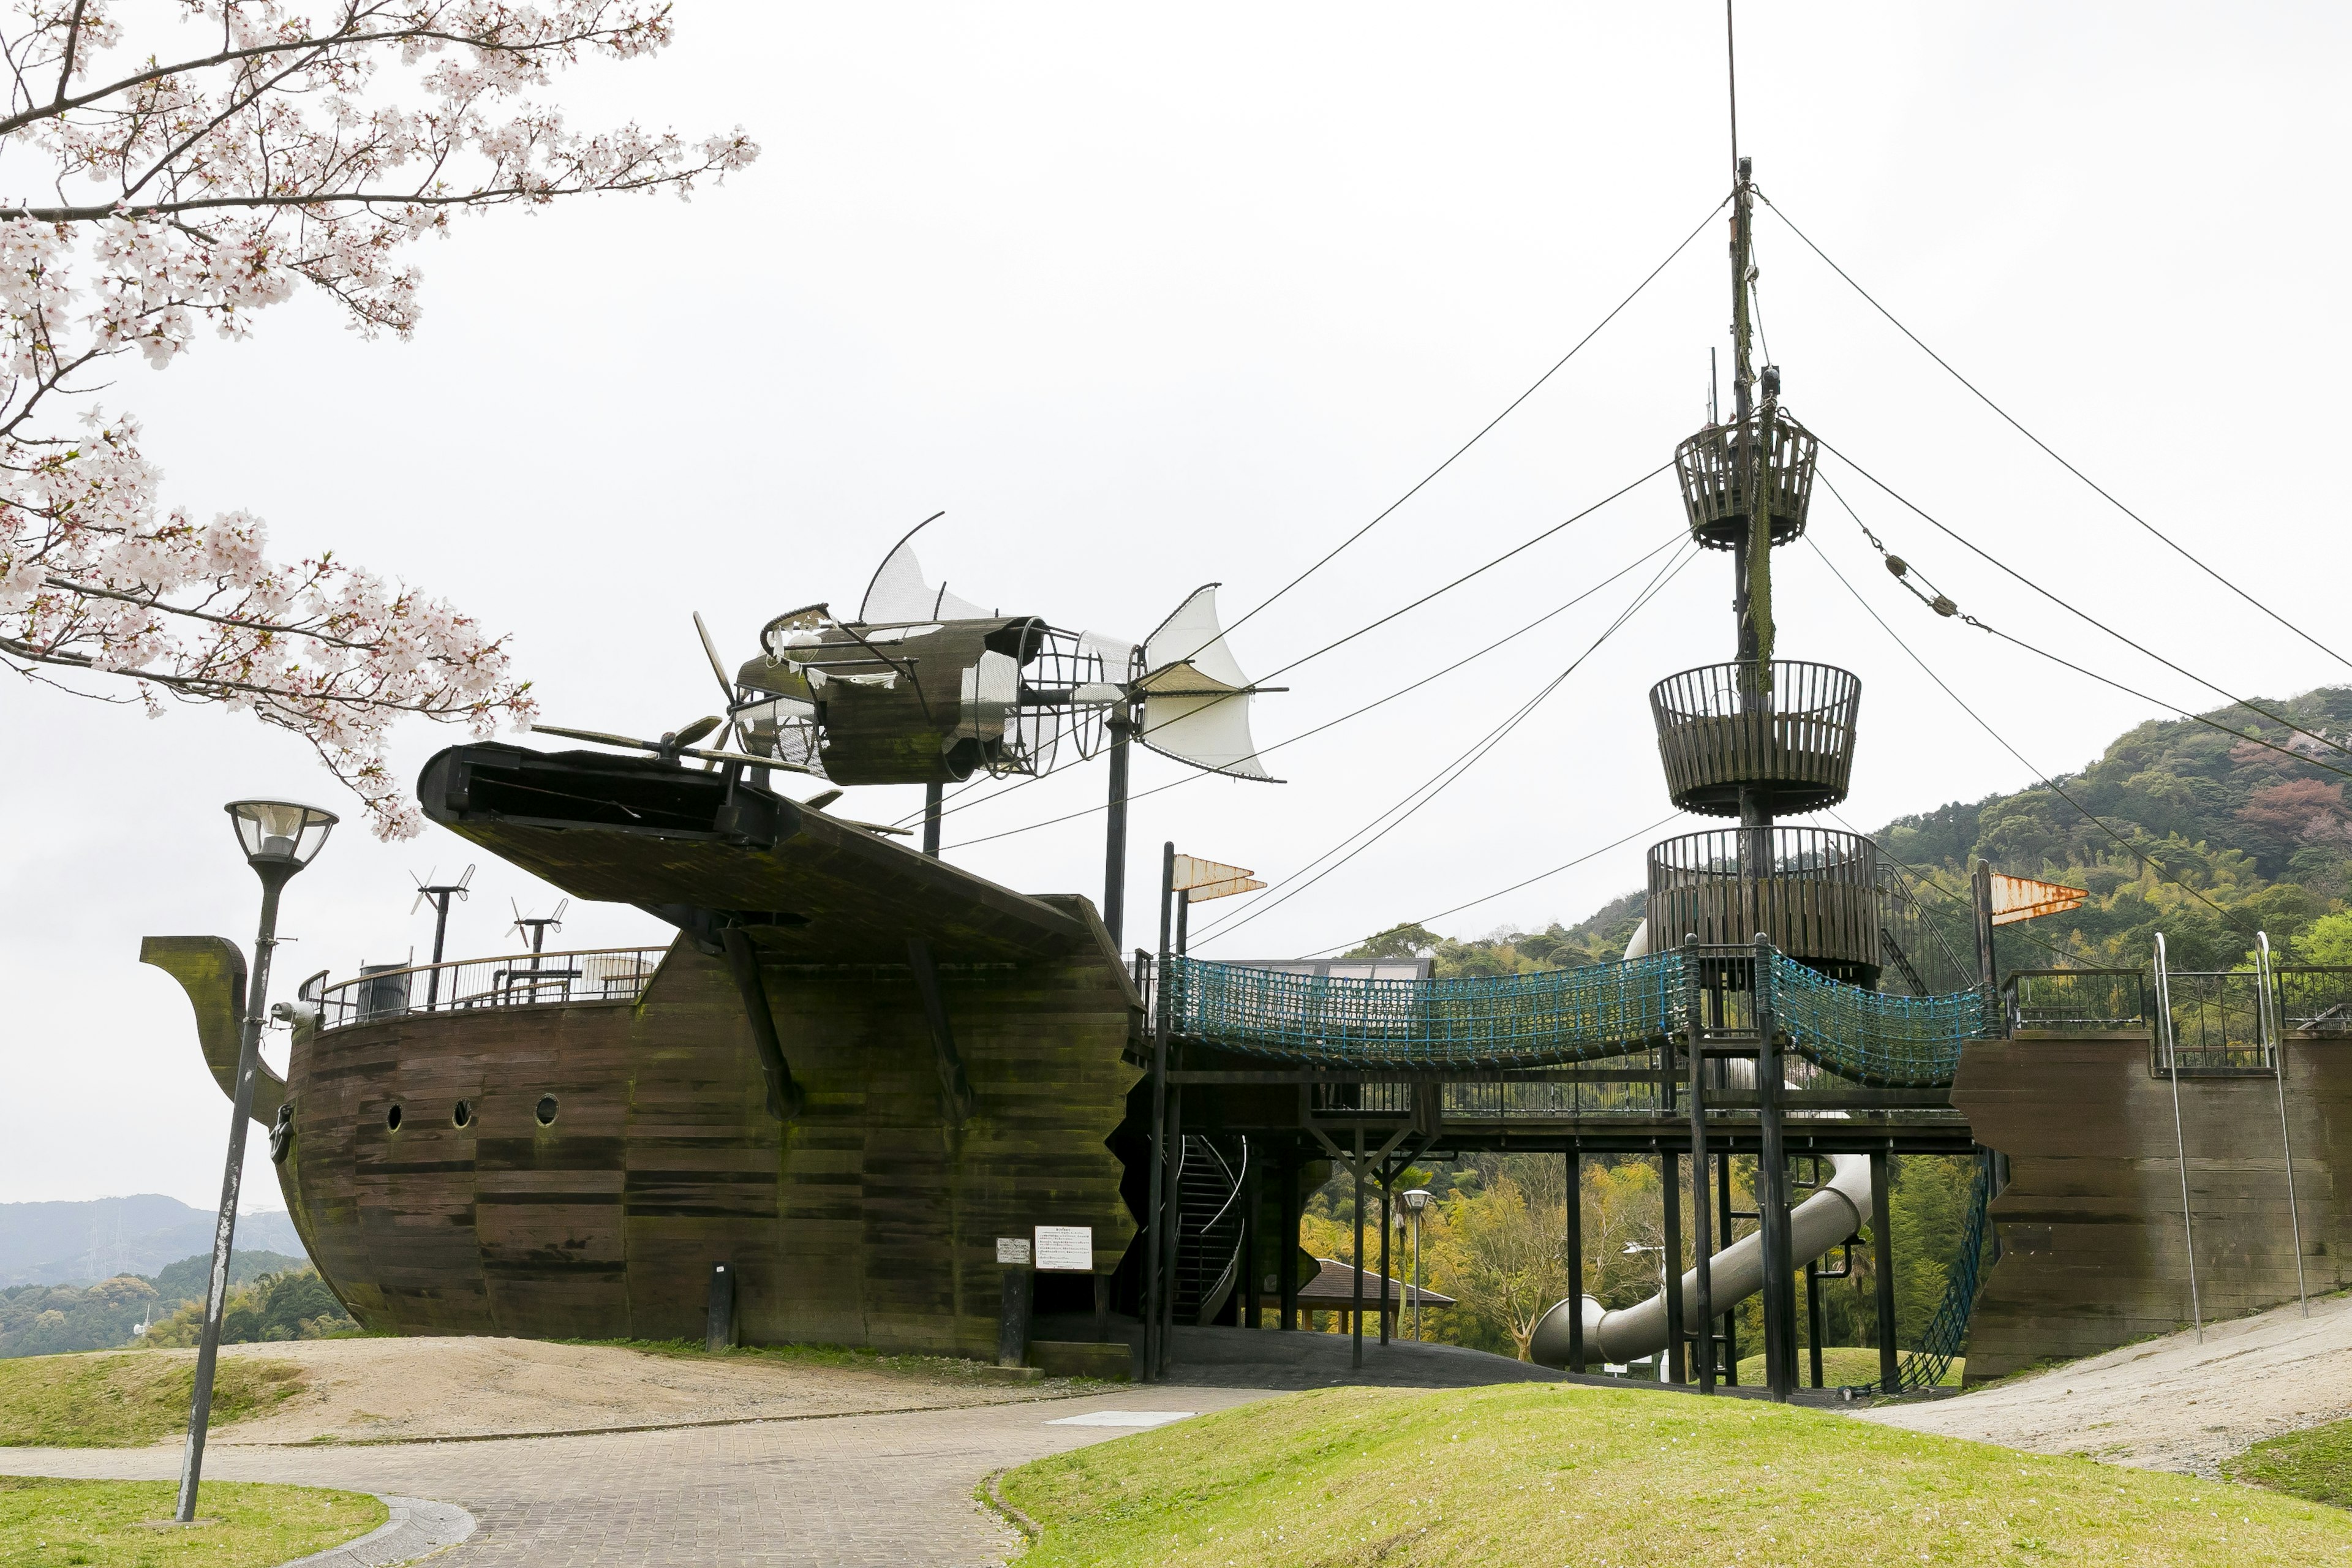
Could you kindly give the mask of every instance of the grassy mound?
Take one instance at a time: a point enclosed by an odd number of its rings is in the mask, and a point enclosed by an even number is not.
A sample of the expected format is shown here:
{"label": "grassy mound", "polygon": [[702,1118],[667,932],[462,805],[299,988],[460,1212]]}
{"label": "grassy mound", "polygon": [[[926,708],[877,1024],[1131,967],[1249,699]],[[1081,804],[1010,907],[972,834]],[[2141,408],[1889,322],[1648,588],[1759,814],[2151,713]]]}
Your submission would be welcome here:
{"label": "grassy mound", "polygon": [[1045,1528],[1022,1567],[1254,1564],[1469,1565],[1800,1563],[1814,1568],[1867,1564],[2300,1564],[2352,1560],[2352,1518],[2317,1505],[2221,1484],[1916,1434],[1828,1413],[1765,1404],[1556,1384],[1518,1384],[1434,1393],[1337,1388],[1274,1399],[1029,1464],[1003,1478],[1001,1493]]}
{"label": "grassy mound", "polygon": [[[185,1432],[193,1393],[194,1358],[151,1352],[95,1352],[0,1361],[0,1446],[121,1447],[142,1445]],[[308,1373],[291,1363],[238,1356],[217,1363],[212,1410],[215,1428],[268,1411],[307,1387]]]}
{"label": "grassy mound", "polygon": [[2224,1468],[2232,1478],[2295,1497],[2352,1510],[2352,1419],[2288,1434],[2259,1443]]}
{"label": "grassy mound", "polygon": [[282,1485],[206,1482],[200,1491],[198,1515],[215,1523],[157,1530],[151,1522],[171,1518],[176,1497],[176,1483],[68,1480],[0,1476],[0,1564],[86,1565],[95,1568],[265,1568],[354,1539],[385,1522],[387,1509],[367,1494]]}

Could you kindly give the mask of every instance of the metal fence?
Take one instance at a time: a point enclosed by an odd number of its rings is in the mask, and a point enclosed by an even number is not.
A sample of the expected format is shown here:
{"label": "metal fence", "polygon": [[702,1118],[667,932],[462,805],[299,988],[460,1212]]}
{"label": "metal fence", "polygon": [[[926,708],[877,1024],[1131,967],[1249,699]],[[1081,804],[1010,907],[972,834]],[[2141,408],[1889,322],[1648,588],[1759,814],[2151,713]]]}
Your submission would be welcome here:
{"label": "metal fence", "polygon": [[2082,1033],[2144,1031],[2152,1026],[2148,976],[2142,969],[2082,969],[2014,970],[2003,984],[2003,996],[2011,1030]]}
{"label": "metal fence", "polygon": [[2352,966],[2280,966],[2274,968],[2278,1016],[2284,1030],[2291,1037],[2326,1038],[2352,1037]]}
{"label": "metal fence", "polygon": [[320,1027],[323,1030],[420,1014],[600,1002],[635,1002],[650,981],[667,948],[618,948],[562,952],[517,954],[415,966],[371,966],[355,978],[323,987],[314,999],[320,1007]]}

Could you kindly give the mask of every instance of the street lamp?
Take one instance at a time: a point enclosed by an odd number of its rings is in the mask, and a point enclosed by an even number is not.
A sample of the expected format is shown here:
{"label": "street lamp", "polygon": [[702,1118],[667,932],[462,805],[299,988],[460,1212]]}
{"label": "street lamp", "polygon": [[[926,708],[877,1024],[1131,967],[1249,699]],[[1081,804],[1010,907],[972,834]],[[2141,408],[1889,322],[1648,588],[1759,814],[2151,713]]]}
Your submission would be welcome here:
{"label": "street lamp", "polygon": [[1420,1245],[1421,1216],[1432,1195],[1426,1189],[1414,1188],[1401,1194],[1404,1212],[1410,1215],[1412,1224],[1412,1331],[1415,1342],[1422,1341],[1421,1310],[1422,1277]]}
{"label": "street lamp", "polygon": [[[1644,1253],[1656,1253],[1659,1260],[1659,1283],[1661,1299],[1664,1296],[1667,1284],[1667,1269],[1666,1249],[1662,1246],[1653,1246],[1633,1243],[1623,1248],[1623,1256],[1633,1257]],[[1668,1382],[1668,1360],[1666,1351],[1663,1348],[1656,1352],[1655,1358],[1659,1382]]]}
{"label": "street lamp", "polygon": [[333,813],[298,803],[247,799],[226,806],[247,862],[262,882],[263,897],[251,978],[247,990],[229,1139],[175,1519],[182,1523],[194,1522],[220,1337],[248,1122],[252,1111],[279,895],[286,883],[317,856],[338,820]]}

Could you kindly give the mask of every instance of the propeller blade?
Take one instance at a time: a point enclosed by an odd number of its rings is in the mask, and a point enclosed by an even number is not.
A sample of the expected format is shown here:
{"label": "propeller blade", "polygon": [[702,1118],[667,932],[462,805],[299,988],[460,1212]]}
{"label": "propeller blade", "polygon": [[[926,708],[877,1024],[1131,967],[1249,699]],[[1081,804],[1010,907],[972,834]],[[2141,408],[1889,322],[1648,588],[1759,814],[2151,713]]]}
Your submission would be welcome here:
{"label": "propeller blade", "polygon": [[665,746],[689,747],[695,745],[719,729],[724,721],[718,716],[706,715],[674,731],[666,733],[663,739]]}
{"label": "propeller blade", "polygon": [[824,791],[798,803],[807,808],[822,812],[842,797],[845,792],[837,788]]}
{"label": "propeller blade", "polygon": [[725,702],[731,706],[735,700],[735,689],[732,680],[729,677],[702,616],[698,611],[693,613],[693,620],[704,650],[713,673],[719,685]]}
{"label": "propeller blade", "polygon": [[531,731],[611,746],[658,752],[665,748],[659,743],[607,732],[581,730],[534,722],[529,726]]}

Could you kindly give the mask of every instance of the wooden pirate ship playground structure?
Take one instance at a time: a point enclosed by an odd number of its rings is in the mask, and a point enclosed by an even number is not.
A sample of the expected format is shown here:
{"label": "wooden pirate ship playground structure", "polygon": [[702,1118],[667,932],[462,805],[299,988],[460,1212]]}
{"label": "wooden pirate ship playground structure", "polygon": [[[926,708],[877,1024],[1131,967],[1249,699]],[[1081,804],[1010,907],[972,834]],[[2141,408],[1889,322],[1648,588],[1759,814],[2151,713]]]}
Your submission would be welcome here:
{"label": "wooden pirate ship playground structure", "polygon": [[[576,898],[634,904],[676,930],[667,947],[460,960],[304,984],[288,1073],[256,1095],[289,1205],[319,1270],[357,1320],[376,1331],[833,1342],[1019,1358],[1027,1312],[1140,1322],[1139,1375],[1177,1373],[1175,1326],[1297,1327],[1304,1198],[1336,1167],[1356,1182],[1364,1310],[1386,1331],[1388,1205],[1408,1164],[1486,1151],[1657,1159],[1668,1257],[1695,1258],[1648,1302],[1608,1312],[1582,1291],[1577,1203],[1569,1203],[1570,1289],[1537,1331],[1537,1357],[1572,1369],[1652,1355],[1708,1389],[1738,1368],[1733,1308],[1760,1291],[1769,1391],[1799,1384],[1797,1281],[1865,1233],[1875,1250],[1882,1390],[1934,1381],[1965,1340],[1971,1380],[2352,1282],[2352,986],[2336,972],[2260,966],[2243,974],[1994,970],[1990,927],[2063,891],[2010,892],[1979,867],[1975,952],[1931,952],[1900,875],[1868,837],[1790,821],[1844,799],[1859,736],[1863,683],[1848,670],[1776,657],[1771,556],[1805,531],[1819,444],[1783,405],[1779,371],[1751,363],[1750,169],[1739,163],[1731,206],[1734,407],[1675,454],[1690,538],[1729,559],[1737,585],[1732,658],[1660,679],[1649,700],[1671,800],[1725,824],[1648,849],[1646,923],[1622,963],[1487,978],[1387,977],[1328,963],[1235,965],[1188,956],[1183,911],[1239,875],[1164,856],[1156,952],[1124,944],[1128,748],[1145,743],[1202,769],[1263,780],[1244,676],[1204,588],[1134,647],[969,605],[926,582],[908,540],[890,554],[853,618],[815,604],[772,620],[755,658],[730,670],[711,655],[726,712],[655,740],[555,730],[594,749],[465,744],[433,758],[417,786],[429,817]],[[979,774],[1034,774],[1100,751],[1110,765],[1104,897],[1014,891],[940,858],[940,787]],[[1897,1346],[1886,1177],[1890,1154],[1974,1156],[1969,1233],[1924,1342]],[[234,1075],[246,992],[243,955],[221,938],[152,938],[143,955],[182,980],[215,1075]],[[921,847],[830,810],[846,786],[921,783],[929,795]],[[1755,1161],[1754,1214],[1735,1213],[1733,1160]],[[2179,1037],[2190,1016],[2231,1019],[2211,1040]],[[776,786],[791,772],[829,783],[805,800]]]}

